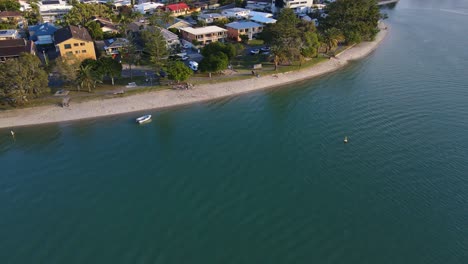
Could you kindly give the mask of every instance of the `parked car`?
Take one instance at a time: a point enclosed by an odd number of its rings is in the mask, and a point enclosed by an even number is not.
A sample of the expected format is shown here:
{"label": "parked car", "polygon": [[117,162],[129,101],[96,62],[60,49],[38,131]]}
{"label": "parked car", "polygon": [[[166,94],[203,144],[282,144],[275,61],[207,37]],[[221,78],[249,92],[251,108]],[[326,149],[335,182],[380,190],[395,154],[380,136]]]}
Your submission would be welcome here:
{"label": "parked car", "polygon": [[193,71],[197,71],[198,69],[198,63],[194,61],[189,61],[189,68],[193,70]]}
{"label": "parked car", "polygon": [[254,55],[259,54],[260,50],[259,52],[259,49],[252,49],[250,52],[250,54]]}
{"label": "parked car", "polygon": [[192,47],[191,46],[190,44],[184,44],[183,47],[184,49],[188,49]]}
{"label": "parked car", "polygon": [[266,46],[259,49],[263,52],[269,52],[270,51],[270,47]]}
{"label": "parked car", "polygon": [[186,55],[185,55],[180,58],[184,61],[185,61],[189,59],[190,58]]}

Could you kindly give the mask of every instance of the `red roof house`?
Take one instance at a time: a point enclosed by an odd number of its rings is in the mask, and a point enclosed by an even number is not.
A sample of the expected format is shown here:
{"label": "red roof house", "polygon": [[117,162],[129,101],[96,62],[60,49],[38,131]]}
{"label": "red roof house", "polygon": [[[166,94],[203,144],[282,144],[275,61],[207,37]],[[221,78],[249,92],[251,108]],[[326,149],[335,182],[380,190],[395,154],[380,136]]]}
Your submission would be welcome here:
{"label": "red roof house", "polygon": [[184,15],[188,13],[189,13],[190,8],[189,7],[186,3],[180,2],[181,3],[171,4],[166,6],[166,12],[168,12],[172,13],[173,16],[177,16]]}

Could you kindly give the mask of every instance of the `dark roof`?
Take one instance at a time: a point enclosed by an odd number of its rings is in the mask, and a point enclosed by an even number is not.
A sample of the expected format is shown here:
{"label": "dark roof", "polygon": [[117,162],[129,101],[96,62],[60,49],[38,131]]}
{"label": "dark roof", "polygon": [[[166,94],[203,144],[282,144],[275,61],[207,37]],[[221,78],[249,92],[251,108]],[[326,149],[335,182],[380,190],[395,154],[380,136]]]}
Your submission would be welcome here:
{"label": "dark roof", "polygon": [[56,0],[49,0],[45,1],[42,1],[43,6],[44,5],[51,4],[60,4],[60,1]]}
{"label": "dark roof", "polygon": [[113,30],[118,30],[117,26],[112,22],[108,20],[101,18],[98,17],[94,19],[97,23],[99,23],[101,28],[103,27],[107,27]]}
{"label": "dark roof", "polygon": [[27,41],[24,39],[11,39],[9,40],[0,40],[0,57],[10,57],[19,56],[21,52],[22,53],[24,52],[28,53],[32,53],[34,47],[34,43],[31,41]]}
{"label": "dark roof", "polygon": [[87,30],[83,27],[72,26],[68,26],[57,30],[54,34],[55,43],[57,44],[72,38],[78,39],[86,41],[93,41]]}
{"label": "dark roof", "polygon": [[17,11],[3,11],[1,12],[0,13],[0,17],[21,17],[22,15],[22,13]]}

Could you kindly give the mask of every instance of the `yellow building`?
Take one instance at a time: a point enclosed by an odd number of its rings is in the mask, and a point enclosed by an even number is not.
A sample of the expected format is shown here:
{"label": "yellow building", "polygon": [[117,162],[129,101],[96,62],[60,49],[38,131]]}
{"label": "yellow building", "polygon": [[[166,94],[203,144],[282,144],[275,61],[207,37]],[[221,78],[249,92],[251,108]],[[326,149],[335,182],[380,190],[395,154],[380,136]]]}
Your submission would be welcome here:
{"label": "yellow building", "polygon": [[91,37],[86,29],[82,27],[69,26],[57,30],[54,34],[54,42],[57,50],[62,58],[83,60],[86,59],[96,59],[96,55],[93,41]]}

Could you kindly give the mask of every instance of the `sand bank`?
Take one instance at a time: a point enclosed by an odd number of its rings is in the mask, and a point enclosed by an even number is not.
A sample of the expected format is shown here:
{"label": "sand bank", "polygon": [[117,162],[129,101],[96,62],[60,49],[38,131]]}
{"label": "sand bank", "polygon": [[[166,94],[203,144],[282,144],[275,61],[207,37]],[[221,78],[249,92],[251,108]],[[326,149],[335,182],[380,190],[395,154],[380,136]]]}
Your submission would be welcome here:
{"label": "sand bank", "polygon": [[118,98],[96,100],[80,103],[72,104],[67,108],[63,108],[56,106],[44,106],[0,112],[0,128],[4,128],[67,121],[106,116],[138,111],[168,107],[216,99],[219,98],[287,84],[311,78],[331,72],[343,67],[353,60],[357,60],[366,56],[376,49],[387,34],[387,27],[382,25],[381,30],[374,41],[361,43],[343,52],[336,57],[309,68],[297,71],[243,80],[215,84],[197,85],[193,90],[165,90],[147,93],[139,94]]}

